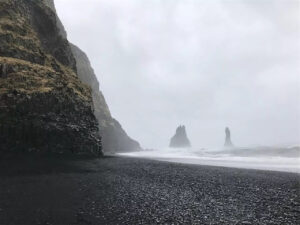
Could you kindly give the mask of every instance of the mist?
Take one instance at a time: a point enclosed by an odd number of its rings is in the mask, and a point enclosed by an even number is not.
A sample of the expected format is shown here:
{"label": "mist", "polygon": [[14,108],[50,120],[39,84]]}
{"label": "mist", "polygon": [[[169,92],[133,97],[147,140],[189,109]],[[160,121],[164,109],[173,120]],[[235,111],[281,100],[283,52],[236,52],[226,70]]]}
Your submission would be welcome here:
{"label": "mist", "polygon": [[56,8],[68,34],[68,39],[86,52],[98,77],[100,88],[104,95],[114,117],[118,119],[129,135],[137,140],[146,148],[158,148],[167,146],[178,125],[185,124],[192,146],[201,148],[223,146],[225,137],[224,128],[228,125],[232,132],[232,141],[238,146],[272,145],[298,145],[300,141],[300,82],[299,78],[300,68],[300,5],[299,1],[289,0],[238,1],[158,0],[147,1],[133,0],[71,0],[55,0]]}

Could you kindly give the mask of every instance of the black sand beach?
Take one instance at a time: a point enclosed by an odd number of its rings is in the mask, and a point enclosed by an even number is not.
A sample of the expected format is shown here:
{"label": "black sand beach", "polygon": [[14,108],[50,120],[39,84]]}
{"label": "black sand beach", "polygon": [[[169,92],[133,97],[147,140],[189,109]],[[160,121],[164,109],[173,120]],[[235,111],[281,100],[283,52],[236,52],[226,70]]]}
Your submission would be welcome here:
{"label": "black sand beach", "polygon": [[39,159],[29,160],[0,161],[0,225],[26,225],[41,224],[45,225],[106,224],[266,224],[299,224],[300,214],[299,186],[300,174],[274,172],[180,164],[139,159],[115,157],[107,157],[102,159],[84,160]]}

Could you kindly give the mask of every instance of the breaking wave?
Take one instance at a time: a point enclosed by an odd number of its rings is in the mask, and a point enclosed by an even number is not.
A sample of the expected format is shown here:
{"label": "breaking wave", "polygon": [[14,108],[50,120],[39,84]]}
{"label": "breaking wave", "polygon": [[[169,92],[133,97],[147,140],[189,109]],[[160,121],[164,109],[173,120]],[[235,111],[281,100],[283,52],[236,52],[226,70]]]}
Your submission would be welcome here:
{"label": "breaking wave", "polygon": [[193,164],[207,165],[254,169],[294,172],[300,173],[300,147],[266,147],[244,148],[237,148],[210,149],[184,148],[165,148],[157,150],[146,150],[138,152],[124,153],[119,155],[134,157],[149,158],[165,161]]}

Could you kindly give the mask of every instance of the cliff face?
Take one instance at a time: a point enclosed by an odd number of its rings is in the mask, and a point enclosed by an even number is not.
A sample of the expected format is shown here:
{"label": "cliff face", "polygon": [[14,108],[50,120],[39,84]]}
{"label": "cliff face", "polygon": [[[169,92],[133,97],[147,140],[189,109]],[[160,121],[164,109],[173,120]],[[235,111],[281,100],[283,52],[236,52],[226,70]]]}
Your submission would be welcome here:
{"label": "cliff face", "polygon": [[64,38],[67,39],[67,34],[61,21],[57,15],[55,6],[54,1],[55,0],[43,0],[47,7],[48,6],[55,14],[56,20],[56,24],[59,30],[59,34]]}
{"label": "cliff face", "polygon": [[190,141],[189,140],[187,136],[185,126],[179,126],[176,130],[176,131],[175,135],[171,138],[170,144],[169,146],[174,148],[178,148],[191,147]]}
{"label": "cliff face", "polygon": [[99,84],[97,80],[96,76],[88,58],[85,53],[76,46],[71,44],[71,48],[77,64],[77,73],[82,82],[88,85],[92,88],[92,92],[94,107],[94,112],[98,122],[99,126],[100,133],[103,139],[103,147],[104,151],[111,152],[122,152],[140,150],[141,148],[139,143],[130,138],[123,129],[118,121],[113,118],[112,117],[103,95],[99,89]]}
{"label": "cliff face", "polygon": [[[103,150],[106,152],[124,152],[140,150],[141,149],[140,144],[136,141],[130,138],[124,130],[119,122],[112,117],[110,113],[109,108],[103,95],[99,88],[99,83],[93,69],[87,56],[81,49],[74,45],[70,44],[72,52],[76,62],[77,75],[82,82],[92,88],[92,94],[94,109],[94,114],[97,120],[99,125],[99,129],[103,142]],[[52,9],[56,16],[56,21],[59,32],[64,38],[67,38],[67,34],[63,25],[56,13],[55,5],[53,0],[45,0],[46,4]]]}
{"label": "cliff face", "polygon": [[68,42],[57,25],[57,18],[55,12],[46,5],[50,1],[36,0],[0,0],[0,130],[0,153],[9,153],[22,151],[41,152],[80,152],[97,154],[101,153],[101,140],[98,130],[98,124],[93,112],[93,102],[90,88],[79,80],[77,76],[76,60],[73,55],[72,50]]}
{"label": "cliff face", "polygon": [[98,154],[101,148],[101,142],[100,133],[103,138],[104,147],[107,152],[117,152],[139,150],[141,146],[129,137],[118,122],[112,118],[105,100],[99,88],[99,84],[87,56],[78,48],[67,41],[67,34],[61,22],[57,16],[53,0],[0,0],[0,129],[0,152],[14,151],[53,152],[92,152]]}

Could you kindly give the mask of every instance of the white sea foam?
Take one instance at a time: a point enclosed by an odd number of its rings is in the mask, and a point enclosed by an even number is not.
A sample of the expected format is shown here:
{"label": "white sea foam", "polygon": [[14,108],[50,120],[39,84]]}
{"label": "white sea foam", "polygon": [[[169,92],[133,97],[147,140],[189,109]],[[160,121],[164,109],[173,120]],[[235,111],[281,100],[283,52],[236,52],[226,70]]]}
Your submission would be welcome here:
{"label": "white sea foam", "polygon": [[137,152],[125,153],[119,155],[134,157],[149,158],[165,161],[193,164],[207,165],[239,168],[258,169],[264,170],[283,171],[300,173],[300,148],[298,147],[283,148],[269,147],[258,147],[252,148],[208,149],[185,148],[181,149],[166,148],[158,150],[149,150]]}

